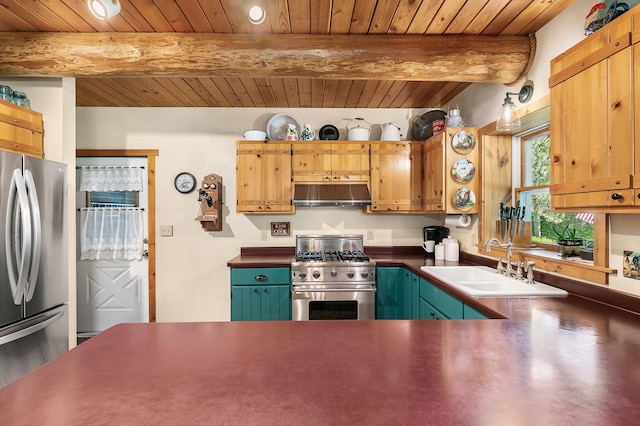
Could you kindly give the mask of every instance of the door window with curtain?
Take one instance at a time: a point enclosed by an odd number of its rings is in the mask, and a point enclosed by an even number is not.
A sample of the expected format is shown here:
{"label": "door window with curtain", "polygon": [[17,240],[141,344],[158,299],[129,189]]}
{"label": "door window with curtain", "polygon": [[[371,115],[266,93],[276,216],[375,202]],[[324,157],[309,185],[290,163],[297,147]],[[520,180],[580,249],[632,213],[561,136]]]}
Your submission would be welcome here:
{"label": "door window with curtain", "polygon": [[86,192],[86,207],[80,209],[80,260],[118,259],[133,260],[142,258],[144,250],[144,222],[142,209],[138,207],[139,198],[137,193],[142,190],[143,175],[144,169],[139,167],[119,166],[82,166],[79,171],[80,181],[78,190]]}
{"label": "door window with curtain", "polygon": [[590,213],[555,213],[551,211],[551,199],[549,191],[551,165],[550,158],[550,138],[549,127],[548,123],[543,126],[514,138],[514,153],[519,152],[520,156],[519,173],[514,173],[514,177],[519,177],[519,182],[514,181],[516,199],[520,200],[520,204],[526,206],[525,219],[531,221],[532,235],[532,242],[555,250],[556,231],[561,233],[568,228],[574,228],[578,237],[582,237],[589,243],[594,244],[594,229],[595,215]]}

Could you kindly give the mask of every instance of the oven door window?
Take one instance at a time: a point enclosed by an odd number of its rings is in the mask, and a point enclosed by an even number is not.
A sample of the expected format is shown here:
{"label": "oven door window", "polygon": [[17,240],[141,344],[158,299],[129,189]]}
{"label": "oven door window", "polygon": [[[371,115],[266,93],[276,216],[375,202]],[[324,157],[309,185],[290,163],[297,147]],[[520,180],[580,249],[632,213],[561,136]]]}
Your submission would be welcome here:
{"label": "oven door window", "polygon": [[358,301],[354,300],[349,300],[345,301],[309,301],[309,320],[358,320]]}

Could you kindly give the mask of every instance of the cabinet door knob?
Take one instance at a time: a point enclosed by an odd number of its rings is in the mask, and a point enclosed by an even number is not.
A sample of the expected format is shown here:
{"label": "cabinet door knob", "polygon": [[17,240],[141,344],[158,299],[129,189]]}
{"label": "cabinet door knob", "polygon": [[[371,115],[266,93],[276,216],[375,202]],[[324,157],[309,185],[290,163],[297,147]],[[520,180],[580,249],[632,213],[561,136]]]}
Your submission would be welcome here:
{"label": "cabinet door knob", "polygon": [[619,200],[623,199],[623,196],[621,194],[617,193],[613,193],[611,197],[614,200]]}

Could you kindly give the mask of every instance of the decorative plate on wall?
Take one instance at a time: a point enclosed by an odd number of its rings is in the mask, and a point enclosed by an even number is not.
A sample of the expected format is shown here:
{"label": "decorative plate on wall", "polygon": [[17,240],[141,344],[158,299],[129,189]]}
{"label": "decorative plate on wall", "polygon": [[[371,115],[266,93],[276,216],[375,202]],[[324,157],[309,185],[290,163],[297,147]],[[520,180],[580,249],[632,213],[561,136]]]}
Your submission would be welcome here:
{"label": "decorative plate on wall", "polygon": [[462,130],[455,133],[452,139],[452,146],[455,152],[459,154],[464,155],[469,153],[475,148],[476,142],[475,138],[472,134]]}
{"label": "decorative plate on wall", "polygon": [[468,183],[474,178],[475,174],[475,167],[473,163],[465,159],[460,159],[453,164],[451,170],[451,175],[454,180],[459,183]]}
{"label": "decorative plate on wall", "polygon": [[475,194],[471,189],[466,187],[462,187],[455,191],[454,195],[452,197],[452,203],[458,210],[463,211],[469,211],[473,209],[476,202],[476,198]]}

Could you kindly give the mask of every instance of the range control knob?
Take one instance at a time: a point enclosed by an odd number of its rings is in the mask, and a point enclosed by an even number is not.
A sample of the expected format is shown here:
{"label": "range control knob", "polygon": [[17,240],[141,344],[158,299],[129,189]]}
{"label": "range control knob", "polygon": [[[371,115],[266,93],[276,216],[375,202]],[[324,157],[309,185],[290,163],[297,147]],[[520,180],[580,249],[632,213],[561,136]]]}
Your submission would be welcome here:
{"label": "range control knob", "polygon": [[369,272],[365,271],[364,272],[360,272],[362,273],[360,274],[362,278],[367,278],[369,274]]}
{"label": "range control knob", "polygon": [[347,273],[347,277],[349,278],[353,278],[355,275],[356,274],[352,271],[348,271]]}
{"label": "range control knob", "polygon": [[314,270],[312,274],[312,276],[316,279],[318,279],[320,276],[320,272],[318,270]]}
{"label": "range control knob", "polygon": [[305,279],[307,275],[306,271],[300,271],[298,275],[299,277],[300,278]]}
{"label": "range control knob", "polygon": [[336,277],[337,275],[337,270],[334,268],[332,268],[330,272],[330,274],[332,277]]}

